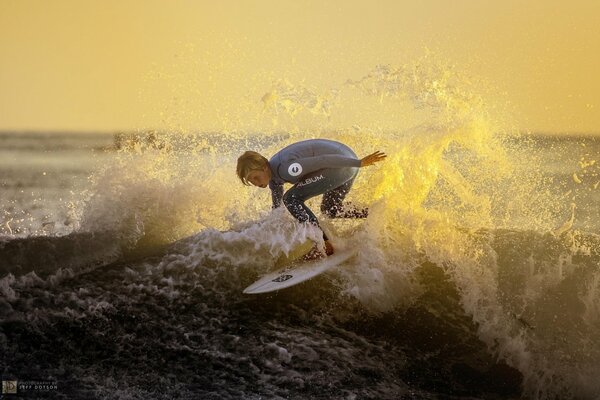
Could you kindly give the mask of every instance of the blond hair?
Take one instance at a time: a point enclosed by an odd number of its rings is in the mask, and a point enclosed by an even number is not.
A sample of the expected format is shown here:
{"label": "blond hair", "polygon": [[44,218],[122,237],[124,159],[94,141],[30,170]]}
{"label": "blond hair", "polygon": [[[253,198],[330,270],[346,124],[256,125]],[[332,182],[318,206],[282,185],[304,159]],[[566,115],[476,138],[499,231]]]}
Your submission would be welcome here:
{"label": "blond hair", "polygon": [[253,151],[246,151],[238,158],[237,163],[237,174],[240,179],[244,185],[250,185],[247,179],[250,172],[254,170],[262,170],[268,165],[268,161],[265,157],[258,153]]}

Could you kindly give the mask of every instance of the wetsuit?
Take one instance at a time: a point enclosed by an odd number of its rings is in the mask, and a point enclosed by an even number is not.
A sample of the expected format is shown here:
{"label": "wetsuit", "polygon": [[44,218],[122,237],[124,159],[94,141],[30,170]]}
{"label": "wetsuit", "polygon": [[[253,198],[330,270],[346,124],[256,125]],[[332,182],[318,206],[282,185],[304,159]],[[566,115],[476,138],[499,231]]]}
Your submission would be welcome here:
{"label": "wetsuit", "polygon": [[[271,172],[271,178],[269,185],[272,192],[273,208],[279,207],[282,201],[293,216],[301,222],[311,222],[318,225],[317,218],[309,208],[304,204],[307,199],[324,194],[320,210],[331,218],[339,217],[362,218],[367,217],[367,210],[354,210],[344,211],[342,202],[349,191],[358,172],[361,162],[349,147],[341,143],[323,139],[314,139],[295,143],[286,147],[274,155],[269,161]],[[283,186],[285,182],[294,184],[284,195]]]}

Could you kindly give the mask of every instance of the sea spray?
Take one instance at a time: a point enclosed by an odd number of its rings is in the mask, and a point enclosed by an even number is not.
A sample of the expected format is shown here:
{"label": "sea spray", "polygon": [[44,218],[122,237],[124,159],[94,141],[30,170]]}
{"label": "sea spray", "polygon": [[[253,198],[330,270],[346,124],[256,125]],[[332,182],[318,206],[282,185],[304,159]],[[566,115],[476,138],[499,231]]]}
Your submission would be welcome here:
{"label": "sea spray", "polygon": [[[593,261],[585,257],[574,263],[572,258],[578,250],[564,246],[570,240],[560,236],[573,228],[574,212],[569,223],[554,231],[558,238],[544,239],[552,227],[557,226],[566,207],[576,207],[555,197],[534,158],[529,159],[527,172],[523,174],[511,157],[511,140],[501,137],[478,96],[463,89],[459,78],[450,71],[419,64],[400,68],[379,67],[362,79],[348,83],[381,102],[389,100],[413,104],[415,110],[427,114],[428,122],[405,130],[402,135],[362,127],[329,134],[332,138],[343,137],[346,143],[366,151],[384,149],[389,155],[384,166],[360,173],[368,176],[368,185],[359,179],[356,185],[359,199],[372,205],[371,214],[363,227],[369,238],[356,243],[364,256],[359,257],[353,270],[341,272],[347,277],[347,292],[378,313],[404,307],[417,301],[420,282],[413,277],[424,259],[444,269],[458,288],[463,309],[477,324],[480,339],[488,345],[489,350],[520,370],[524,376],[524,394],[534,398],[572,397],[591,398],[598,392],[592,377],[598,365],[600,355],[588,341],[597,344],[597,337],[591,331],[565,345],[551,337],[566,335],[551,313],[543,323],[549,336],[537,332],[525,316],[532,307],[552,313],[577,300],[577,293],[587,289],[579,284],[558,302],[540,294],[544,291],[569,284],[575,275],[595,270]],[[499,229],[520,229],[529,232],[528,241],[555,249],[550,258],[542,252],[519,254],[520,259],[531,257],[533,265],[545,265],[547,270],[534,272],[538,279],[546,280],[549,286],[535,287],[525,283],[528,292],[538,298],[515,310],[509,304],[514,295],[501,277],[507,278],[515,285],[521,275],[518,270],[507,273],[504,253],[511,249],[497,247],[495,237],[506,237]],[[575,327],[581,324],[581,310],[573,309]],[[291,107],[289,95],[281,109],[296,111],[302,107]],[[590,162],[579,162],[583,169],[594,165]],[[588,305],[585,315],[589,321],[590,309]],[[576,338],[584,332],[574,329]],[[586,278],[582,276],[576,280],[582,283]],[[517,247],[519,242],[508,242]]]}
{"label": "sea spray", "polygon": [[[543,146],[521,158],[524,140],[507,137],[469,79],[448,66],[427,58],[401,66],[378,66],[361,77],[340,77],[327,88],[313,88],[309,84],[278,80],[248,101],[260,105],[260,112],[247,121],[232,116],[222,133],[192,133],[179,130],[177,117],[192,115],[184,109],[172,115],[173,132],[161,132],[149,141],[125,141],[114,162],[92,177],[94,185],[87,198],[79,221],[81,232],[114,232],[114,239],[128,251],[148,249],[184,239],[156,265],[141,264],[131,270],[130,293],[156,294],[171,300],[189,284],[214,288],[200,295],[205,302],[213,291],[223,305],[297,241],[312,237],[291,220],[283,209],[272,211],[267,190],[242,186],[235,176],[235,158],[245,150],[256,150],[269,157],[285,145],[307,138],[324,137],[345,142],[361,157],[379,149],[389,154],[385,163],[361,170],[348,200],[371,208],[367,221],[322,221],[335,237],[359,249],[359,255],[337,272],[335,286],[325,286],[328,301],[316,310],[351,319],[357,303],[370,319],[386,313],[399,314],[419,305],[425,293],[445,293],[426,271],[439,270],[457,293],[456,308],[447,313],[446,304],[456,304],[443,296],[426,305],[429,313],[447,318],[444,323],[460,332],[472,329],[492,354],[520,371],[523,376],[523,395],[529,398],[592,398],[600,391],[592,378],[598,364],[599,337],[593,332],[597,319],[597,238],[588,232],[579,232],[579,215],[591,209],[582,187],[593,187],[595,177],[589,155],[566,174],[577,188],[565,186],[562,199],[542,169]],[[462,313],[471,319],[473,327],[466,325],[456,316]],[[554,230],[572,217],[574,222],[564,229]],[[318,211],[318,199],[310,199],[309,206]],[[6,294],[18,284],[6,281]],[[572,202],[578,203],[576,214],[570,214]]]}

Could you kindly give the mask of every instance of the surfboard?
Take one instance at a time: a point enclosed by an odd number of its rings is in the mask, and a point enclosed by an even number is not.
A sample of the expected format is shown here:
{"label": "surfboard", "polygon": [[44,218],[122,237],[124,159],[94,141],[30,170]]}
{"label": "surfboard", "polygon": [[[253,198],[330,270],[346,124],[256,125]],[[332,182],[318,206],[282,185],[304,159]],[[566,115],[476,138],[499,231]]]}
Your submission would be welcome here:
{"label": "surfboard", "polygon": [[355,249],[341,250],[323,259],[308,261],[300,261],[296,262],[291,265],[265,275],[245,289],[242,293],[249,294],[259,294],[271,292],[291,287],[315,277],[340,264],[346,261],[356,254]]}

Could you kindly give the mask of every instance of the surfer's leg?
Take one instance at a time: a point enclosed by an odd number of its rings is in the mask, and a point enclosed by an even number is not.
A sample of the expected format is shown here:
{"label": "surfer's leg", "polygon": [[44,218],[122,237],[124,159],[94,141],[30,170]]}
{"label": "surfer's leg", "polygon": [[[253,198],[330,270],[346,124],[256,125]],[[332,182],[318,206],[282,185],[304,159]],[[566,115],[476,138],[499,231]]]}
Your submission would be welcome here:
{"label": "surfer's leg", "polygon": [[[306,206],[305,201],[311,197],[313,197],[317,194],[313,194],[309,191],[302,190],[302,187],[299,188],[295,185],[285,193],[283,197],[283,203],[291,214],[295,218],[300,222],[307,222],[319,226],[318,220],[312,211]],[[326,245],[326,255],[333,253],[333,249],[329,243],[327,235],[323,231],[323,239]],[[315,248],[304,257],[307,259],[318,258],[318,250]]]}
{"label": "surfer's leg", "polygon": [[317,218],[311,210],[305,205],[305,201],[310,197],[304,197],[301,191],[295,190],[295,187],[292,187],[284,194],[283,199],[283,203],[294,218],[301,222],[310,222],[316,224],[318,224]]}
{"label": "surfer's leg", "polygon": [[[346,182],[353,179],[356,173],[357,168],[338,168],[334,169],[324,169],[310,174],[304,177],[285,193],[283,197],[283,201],[288,210],[298,221],[312,223],[318,226],[318,220],[312,211],[305,205],[305,201],[311,198],[325,193],[344,184]],[[323,237],[327,240],[325,233]]]}
{"label": "surfer's leg", "polygon": [[329,217],[332,218],[366,218],[368,215],[368,208],[356,209],[349,205],[344,205],[343,201],[351,188],[356,176],[334,189],[324,193],[321,205],[321,211]]}

